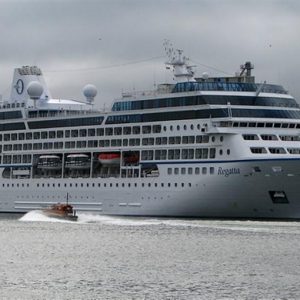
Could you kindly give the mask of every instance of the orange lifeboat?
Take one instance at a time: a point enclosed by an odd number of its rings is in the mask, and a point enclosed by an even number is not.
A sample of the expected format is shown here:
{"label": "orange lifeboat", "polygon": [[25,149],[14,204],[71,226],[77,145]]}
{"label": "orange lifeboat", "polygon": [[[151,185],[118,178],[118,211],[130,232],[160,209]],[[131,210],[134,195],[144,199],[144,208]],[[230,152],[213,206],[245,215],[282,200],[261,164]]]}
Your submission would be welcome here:
{"label": "orange lifeboat", "polygon": [[98,155],[98,159],[101,164],[108,165],[120,164],[120,160],[121,156],[120,153],[101,153]]}

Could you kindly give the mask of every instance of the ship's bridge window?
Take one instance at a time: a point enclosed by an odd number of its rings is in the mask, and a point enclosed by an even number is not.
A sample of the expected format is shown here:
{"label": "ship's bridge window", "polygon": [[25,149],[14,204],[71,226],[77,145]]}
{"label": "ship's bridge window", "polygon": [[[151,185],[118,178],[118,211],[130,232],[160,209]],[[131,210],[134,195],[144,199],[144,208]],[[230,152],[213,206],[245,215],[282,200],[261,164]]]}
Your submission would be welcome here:
{"label": "ship's bridge window", "polygon": [[286,152],[284,148],[276,147],[277,148],[273,147],[270,147],[269,149],[270,153],[275,154],[285,154]]}
{"label": "ship's bridge window", "polygon": [[263,147],[251,147],[250,149],[252,153],[257,154],[263,154],[267,153],[266,149]]}
{"label": "ship's bridge window", "polygon": [[258,136],[254,134],[244,134],[243,137],[244,140],[259,140]]}
{"label": "ship's bridge window", "polygon": [[261,135],[261,138],[264,140],[278,140],[277,136],[275,135],[268,135],[264,134],[266,135]]}

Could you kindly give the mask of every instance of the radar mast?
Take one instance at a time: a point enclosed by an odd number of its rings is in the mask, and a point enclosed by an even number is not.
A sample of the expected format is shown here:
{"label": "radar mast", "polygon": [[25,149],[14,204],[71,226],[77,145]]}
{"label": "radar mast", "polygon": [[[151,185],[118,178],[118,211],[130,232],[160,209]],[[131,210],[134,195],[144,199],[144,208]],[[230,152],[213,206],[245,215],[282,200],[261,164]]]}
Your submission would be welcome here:
{"label": "radar mast", "polygon": [[168,40],[164,40],[164,43],[163,43],[166,54],[168,58],[168,60],[165,64],[168,66],[173,66],[173,68],[174,80],[178,82],[187,82],[191,81],[193,82],[195,81],[194,76],[194,71],[192,70],[192,66],[188,64],[189,59],[185,56],[183,56],[183,50],[178,49],[174,50],[172,43]]}

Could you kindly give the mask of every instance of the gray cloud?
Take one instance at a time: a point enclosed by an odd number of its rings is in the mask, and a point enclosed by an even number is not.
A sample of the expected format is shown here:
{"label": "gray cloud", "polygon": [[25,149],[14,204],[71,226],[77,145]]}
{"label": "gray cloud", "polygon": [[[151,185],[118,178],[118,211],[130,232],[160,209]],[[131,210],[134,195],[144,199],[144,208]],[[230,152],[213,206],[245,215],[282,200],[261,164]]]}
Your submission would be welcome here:
{"label": "gray cloud", "polygon": [[49,71],[70,70],[122,64],[127,62],[163,56],[162,42],[164,38],[170,39],[176,47],[184,49],[186,54],[198,65],[197,74],[207,71],[216,76],[216,71],[205,68],[201,64],[210,65],[233,74],[244,61],[250,60],[256,65],[254,72],[258,80],[283,84],[296,98],[300,99],[300,88],[297,81],[299,66],[298,54],[300,49],[298,29],[300,25],[300,2],[296,0],[275,1],[261,0],[244,1],[236,0],[205,0],[165,1],[161,0],[143,1],[139,0],[97,1],[48,1],[44,0],[0,1],[0,26],[1,36],[0,59],[0,92],[7,96],[7,88],[10,84],[13,68],[22,65],[38,64],[43,69],[53,96],[68,98],[82,98],[81,89],[88,82],[94,83],[100,91],[98,101],[108,103],[124,90],[141,89],[151,89],[154,83],[172,79],[163,66],[164,58],[131,65],[85,71],[53,72]]}

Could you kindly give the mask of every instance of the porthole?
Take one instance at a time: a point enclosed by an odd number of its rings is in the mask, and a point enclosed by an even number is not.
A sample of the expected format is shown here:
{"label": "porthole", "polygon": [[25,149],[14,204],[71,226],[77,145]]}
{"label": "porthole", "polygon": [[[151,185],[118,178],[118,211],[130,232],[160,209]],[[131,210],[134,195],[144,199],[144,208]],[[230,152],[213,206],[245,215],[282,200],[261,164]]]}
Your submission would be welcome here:
{"label": "porthole", "polygon": [[220,136],[220,140],[222,143],[224,139],[223,136]]}
{"label": "porthole", "polygon": [[163,126],[163,130],[166,131],[167,130],[166,126]]}
{"label": "porthole", "polygon": [[200,130],[201,128],[200,124],[197,124],[197,129]]}
{"label": "porthole", "polygon": [[179,131],[180,130],[180,126],[178,124],[177,126],[177,130]]}
{"label": "porthole", "polygon": [[230,155],[230,149],[227,149],[227,155]]}
{"label": "porthole", "polygon": [[170,129],[170,131],[173,131],[173,126],[171,124]]}
{"label": "porthole", "polygon": [[185,125],[183,126],[184,130],[187,130],[187,126]]}
{"label": "porthole", "polygon": [[212,136],[212,142],[215,142],[215,136]]}
{"label": "porthole", "polygon": [[190,126],[191,131],[192,130],[194,130],[194,125],[192,123]]}
{"label": "porthole", "polygon": [[223,150],[221,148],[219,151],[220,156],[221,155],[223,155]]}

